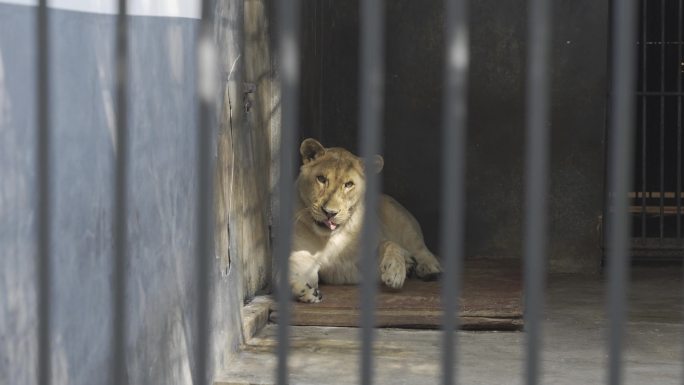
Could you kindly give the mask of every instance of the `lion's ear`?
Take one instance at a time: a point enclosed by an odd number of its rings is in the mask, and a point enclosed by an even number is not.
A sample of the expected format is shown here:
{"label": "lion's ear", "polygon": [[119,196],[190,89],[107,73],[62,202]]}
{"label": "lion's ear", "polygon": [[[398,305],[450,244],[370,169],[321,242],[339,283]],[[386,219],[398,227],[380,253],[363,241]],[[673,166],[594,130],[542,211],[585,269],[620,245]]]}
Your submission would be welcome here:
{"label": "lion's ear", "polygon": [[325,154],[325,149],[317,140],[310,138],[306,138],[301,144],[300,149],[300,153],[302,157],[303,163],[305,164]]}
{"label": "lion's ear", "polygon": [[384,159],[383,157],[379,155],[375,155],[374,162],[374,166],[373,164],[376,173],[380,173],[382,170],[384,166]]}
{"label": "lion's ear", "polygon": [[375,155],[373,159],[371,167],[369,169],[375,172],[376,173],[380,173],[382,170],[384,165],[384,161],[383,157],[379,155]]}

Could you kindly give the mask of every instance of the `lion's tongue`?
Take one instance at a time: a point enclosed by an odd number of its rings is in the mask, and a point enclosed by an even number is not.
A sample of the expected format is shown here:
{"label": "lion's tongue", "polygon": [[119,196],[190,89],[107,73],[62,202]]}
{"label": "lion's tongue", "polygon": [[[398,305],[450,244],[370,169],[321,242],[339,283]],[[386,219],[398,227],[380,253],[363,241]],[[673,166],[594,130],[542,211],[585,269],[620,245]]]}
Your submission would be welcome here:
{"label": "lion's tongue", "polygon": [[338,225],[334,223],[330,220],[326,220],[325,223],[327,227],[331,230],[335,230],[337,226]]}

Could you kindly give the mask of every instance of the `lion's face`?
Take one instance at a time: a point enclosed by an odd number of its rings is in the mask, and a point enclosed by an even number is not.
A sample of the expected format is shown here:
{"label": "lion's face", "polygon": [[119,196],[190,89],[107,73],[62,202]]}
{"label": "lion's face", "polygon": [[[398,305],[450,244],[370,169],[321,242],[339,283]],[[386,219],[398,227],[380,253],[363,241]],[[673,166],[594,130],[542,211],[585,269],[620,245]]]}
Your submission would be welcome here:
{"label": "lion's face", "polygon": [[[304,208],[317,228],[322,231],[333,232],[344,226],[362,202],[365,189],[365,178],[363,161],[348,151],[340,148],[324,148],[320,143],[313,139],[306,139],[301,144],[300,151],[303,161],[298,180],[298,188],[301,199],[304,203]],[[381,168],[382,158],[378,157],[376,168],[378,172]]]}

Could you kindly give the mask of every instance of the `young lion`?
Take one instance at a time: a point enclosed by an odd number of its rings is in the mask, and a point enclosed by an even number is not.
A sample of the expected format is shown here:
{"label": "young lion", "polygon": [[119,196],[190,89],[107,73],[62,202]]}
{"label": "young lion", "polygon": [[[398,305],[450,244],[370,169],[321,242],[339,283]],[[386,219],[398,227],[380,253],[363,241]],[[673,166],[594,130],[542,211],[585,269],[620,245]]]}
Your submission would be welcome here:
{"label": "young lion", "polygon": [[[322,295],[318,288],[319,280],[331,284],[355,284],[359,282],[358,254],[364,211],[363,201],[365,185],[365,168],[362,159],[341,148],[325,148],[315,139],[305,139],[299,147],[303,162],[296,184],[298,193],[296,205],[292,251],[289,258],[290,270],[290,284],[293,296],[299,301],[312,303],[321,302]],[[382,194],[379,206],[381,228],[378,255],[380,278],[386,286],[396,289],[401,288],[407,275],[413,274],[422,279],[435,279],[441,271],[440,263],[426,247],[419,224],[409,212],[391,197]],[[378,155],[373,166],[375,172],[381,172],[384,160]]]}

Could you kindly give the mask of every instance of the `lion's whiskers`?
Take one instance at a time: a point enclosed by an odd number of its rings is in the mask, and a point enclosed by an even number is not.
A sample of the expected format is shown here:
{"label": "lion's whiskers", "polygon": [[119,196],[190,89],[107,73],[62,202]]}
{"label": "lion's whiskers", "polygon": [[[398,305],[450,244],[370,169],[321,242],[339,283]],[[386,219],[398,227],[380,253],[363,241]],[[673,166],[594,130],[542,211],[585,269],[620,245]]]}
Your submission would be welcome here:
{"label": "lion's whiskers", "polygon": [[294,218],[293,223],[294,223],[298,222],[305,213],[306,213],[307,209],[308,208],[302,208],[295,213],[293,217]]}

